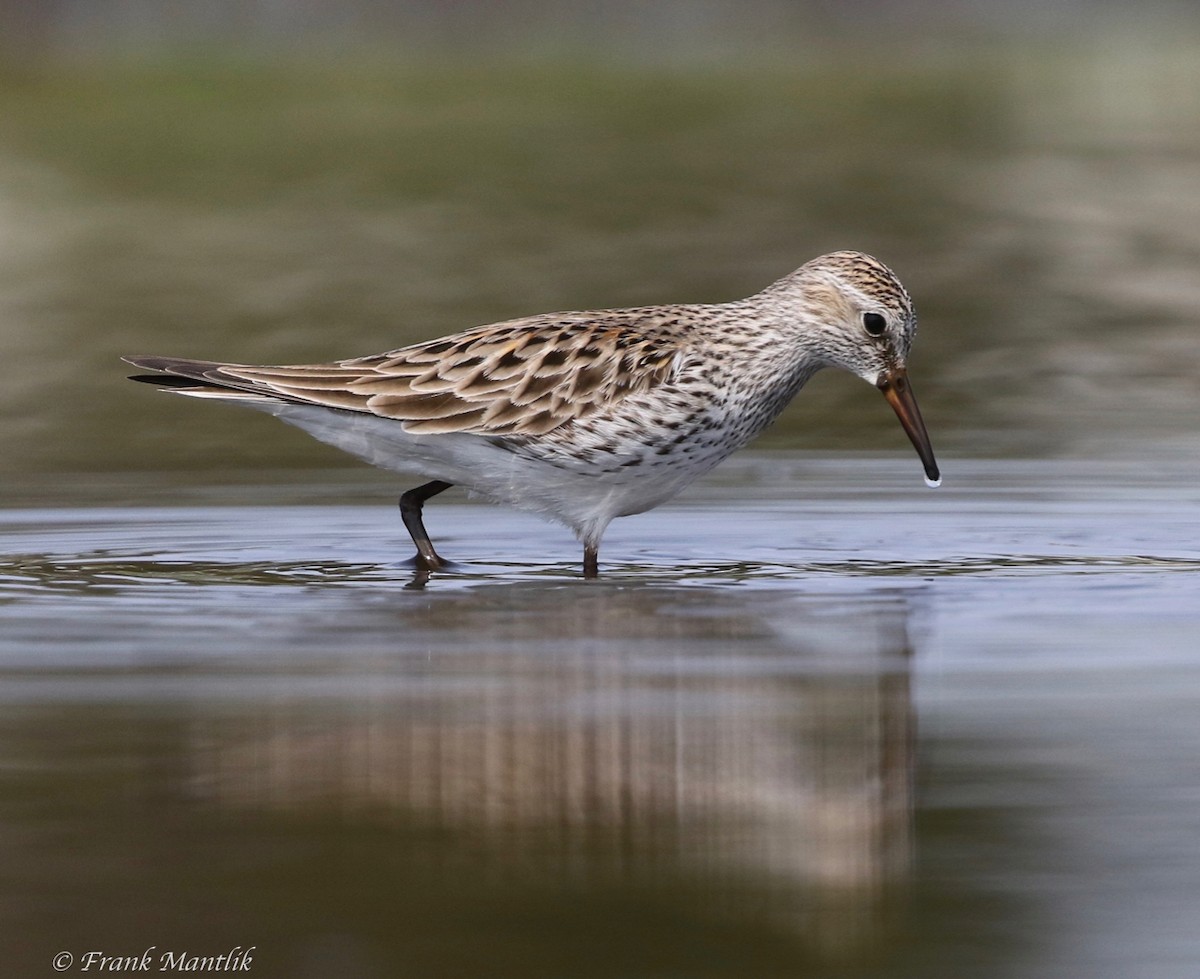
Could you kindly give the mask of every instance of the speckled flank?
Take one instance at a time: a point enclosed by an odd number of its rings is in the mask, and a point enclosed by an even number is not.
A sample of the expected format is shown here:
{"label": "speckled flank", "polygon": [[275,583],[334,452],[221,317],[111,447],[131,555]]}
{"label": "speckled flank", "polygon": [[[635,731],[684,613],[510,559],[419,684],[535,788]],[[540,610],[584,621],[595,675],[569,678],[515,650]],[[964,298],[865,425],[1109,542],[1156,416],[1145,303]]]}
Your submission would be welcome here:
{"label": "speckled flank", "polygon": [[[813,260],[749,299],[717,305],[679,305],[546,314],[489,325],[384,353],[317,365],[253,366],[163,358],[129,358],[130,362],[161,374],[139,377],[191,395],[236,400],[266,409],[378,465],[409,470],[562,520],[594,547],[611,518],[651,508],[669,498],[768,427],[817,369],[838,366],[874,384],[901,371],[916,327],[911,298],[894,274],[878,260],[858,252],[840,251]],[[866,313],[885,326],[874,333],[863,327]]]}

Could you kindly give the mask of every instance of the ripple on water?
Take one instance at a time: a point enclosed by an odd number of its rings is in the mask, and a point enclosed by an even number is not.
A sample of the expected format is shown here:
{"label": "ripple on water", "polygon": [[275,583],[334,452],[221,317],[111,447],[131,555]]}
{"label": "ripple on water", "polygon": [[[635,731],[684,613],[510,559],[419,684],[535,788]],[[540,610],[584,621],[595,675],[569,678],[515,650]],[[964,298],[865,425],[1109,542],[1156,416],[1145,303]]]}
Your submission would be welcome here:
{"label": "ripple on water", "polygon": [[[606,578],[688,584],[781,586],[833,576],[909,581],[968,576],[1036,576],[1193,573],[1200,569],[1200,550],[1189,531],[1197,507],[1190,479],[1156,480],[1149,504],[1145,488],[1107,473],[1086,473],[1071,465],[1046,471],[1030,464],[961,462],[953,485],[935,494],[898,487],[886,468],[842,460],[835,470],[783,460],[752,459],[726,483],[713,483],[672,506],[612,524],[600,556]],[[115,593],[153,586],[400,586],[412,583],[409,543],[390,506],[303,505],[55,508],[0,511],[0,593],[12,602],[42,589]],[[579,547],[567,532],[526,515],[488,506],[447,504],[431,510],[427,520],[442,552],[459,558],[452,572],[437,575],[430,586],[443,590],[497,580],[576,578]]]}
{"label": "ripple on water", "polygon": [[[889,474],[848,464],[804,482],[791,462],[753,462],[753,495],[739,482],[716,483],[660,511],[614,522],[604,543],[601,581],[580,580],[578,545],[567,531],[500,507],[450,503],[429,510],[428,524],[443,553],[459,559],[451,570],[423,580],[411,567],[409,543],[391,506],[343,505],[55,508],[0,511],[0,613],[10,622],[0,646],[13,654],[33,642],[44,652],[109,641],[138,648],[205,649],[216,634],[227,649],[249,651],[319,614],[336,618],[342,644],[379,640],[370,630],[359,636],[355,617],[374,604],[404,609],[418,592],[429,600],[470,590],[484,604],[501,587],[535,587],[548,612],[562,616],[591,589],[653,589],[667,608],[685,591],[724,589],[845,597],[845,611],[853,615],[855,601],[882,592],[912,594],[927,606],[981,625],[994,624],[996,613],[1062,607],[1108,615],[1114,607],[1145,608],[1151,630],[1200,580],[1200,549],[1185,531],[1196,511],[1190,480],[1157,482],[1152,507],[1137,486],[1067,467],[1055,477],[1013,464],[961,464],[954,483],[938,493],[894,489]],[[392,645],[406,641],[403,630],[386,638]]]}

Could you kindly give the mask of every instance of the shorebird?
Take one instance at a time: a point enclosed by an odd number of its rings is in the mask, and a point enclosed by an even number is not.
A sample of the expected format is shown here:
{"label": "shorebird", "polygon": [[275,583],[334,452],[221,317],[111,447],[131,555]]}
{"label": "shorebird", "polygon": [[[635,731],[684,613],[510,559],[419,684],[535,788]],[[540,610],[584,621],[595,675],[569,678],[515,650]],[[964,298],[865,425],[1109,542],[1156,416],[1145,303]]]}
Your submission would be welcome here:
{"label": "shorebird", "polygon": [[596,577],[600,539],[612,518],[648,511],[670,499],[770,425],[817,370],[835,366],[858,376],[883,392],[916,449],[930,485],[937,485],[940,473],[907,375],[906,360],[917,325],[911,299],[894,273],[879,260],[857,251],[838,251],[814,259],[750,298],[718,304],[685,304],[545,314],[491,324],[375,355],[310,365],[256,366],[166,357],[130,356],[126,362],[157,373],[131,376],[172,392],[255,407],[381,468],[420,475],[429,480],[400,496],[401,517],[417,548],[416,565],[424,573],[445,567],[423,525],[423,504],[455,484],[493,501],[540,513],[571,528],[584,546],[583,576]]}

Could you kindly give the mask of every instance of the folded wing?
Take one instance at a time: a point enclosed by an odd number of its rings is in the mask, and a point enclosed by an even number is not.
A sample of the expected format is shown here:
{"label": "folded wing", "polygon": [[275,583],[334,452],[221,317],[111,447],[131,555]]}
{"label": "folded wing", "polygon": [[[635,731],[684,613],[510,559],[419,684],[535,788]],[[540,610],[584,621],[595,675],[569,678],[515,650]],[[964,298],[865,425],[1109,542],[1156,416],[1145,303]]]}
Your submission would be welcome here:
{"label": "folded wing", "polygon": [[683,346],[674,318],[666,319],[660,311],[630,309],[593,314],[553,314],[500,323],[376,355],[316,365],[254,366],[157,357],[125,357],[130,364],[162,373],[134,378],[196,394],[208,388],[281,399],[373,414],[398,420],[412,433],[464,432],[493,435],[538,435],[611,406],[634,393],[649,390],[668,378]]}

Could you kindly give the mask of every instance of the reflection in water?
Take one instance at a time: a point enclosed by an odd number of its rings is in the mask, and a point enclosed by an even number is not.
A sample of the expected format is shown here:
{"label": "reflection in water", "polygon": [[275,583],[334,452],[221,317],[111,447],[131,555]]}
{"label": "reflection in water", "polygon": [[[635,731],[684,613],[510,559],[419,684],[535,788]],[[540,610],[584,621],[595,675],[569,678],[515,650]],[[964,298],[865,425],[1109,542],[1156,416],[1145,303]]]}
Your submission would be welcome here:
{"label": "reflection in water", "polygon": [[431,603],[417,614],[386,612],[358,625],[381,637],[395,627],[393,643],[378,646],[372,680],[396,680],[362,698],[315,707],[311,696],[285,694],[246,718],[203,713],[192,719],[188,741],[189,789],[220,806],[240,810],[392,814],[459,841],[442,856],[462,872],[463,845],[473,853],[471,872],[500,877],[550,874],[579,886],[609,880],[633,887],[682,882],[705,913],[748,915],[802,937],[824,956],[860,955],[875,929],[887,885],[903,879],[909,867],[911,723],[904,603],[893,596],[807,599],[701,589],[630,588],[603,584],[598,587],[483,587]]}
{"label": "reflection in water", "polygon": [[[412,591],[372,508],[204,508],[146,512],[135,509],[10,512],[0,568],[0,772],[0,848],[7,931],[28,936],[16,974],[35,974],[57,950],[104,943],[137,954],[148,945],[262,947],[256,974],[288,976],[485,975],[505,976],[794,975],[815,963],[855,969],[891,959],[928,916],[911,866],[913,709],[910,698],[909,604],[927,599],[929,566],[918,562],[887,575],[812,569],[778,529],[789,524],[774,508],[736,524],[739,547],[780,559],[764,566],[712,564],[708,551],[737,552],[733,543],[696,536],[694,564],[663,563],[658,542],[724,523],[695,508],[645,524],[640,564],[585,583],[571,565],[526,565],[520,523],[507,524],[494,545],[519,565],[469,566]],[[848,553],[887,562],[868,508],[856,504]],[[494,510],[460,506],[455,523],[466,540],[494,530]],[[811,517],[805,533],[828,537],[828,524]]]}
{"label": "reflection in water", "polygon": [[[5,975],[42,975],[55,952],[99,947],[139,955],[149,944],[214,952],[256,944],[255,976],[510,976],[531,979],[646,977],[1133,975],[1194,959],[1195,835],[1197,569],[1194,464],[1144,465],[956,462],[957,482],[928,503],[898,491],[874,460],[745,462],[712,508],[694,500],[630,524],[627,564],[598,582],[580,582],[572,560],[544,566],[545,541],[489,507],[452,509],[461,554],[502,553],[509,565],[472,564],[412,592],[378,507],[333,506],[341,485],[298,498],[315,506],[248,506],[48,508],[0,513],[0,915]],[[921,799],[913,817],[909,631],[924,731]]]}

